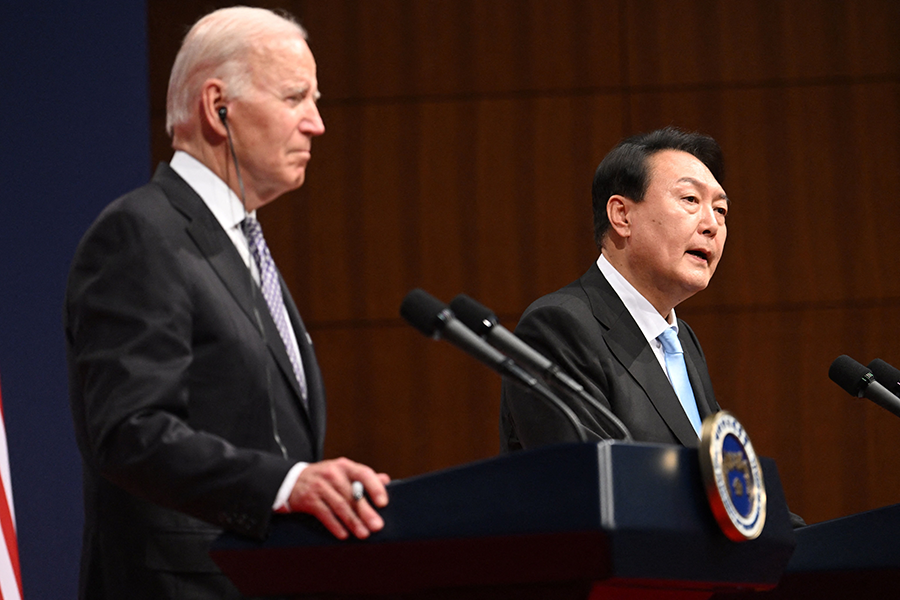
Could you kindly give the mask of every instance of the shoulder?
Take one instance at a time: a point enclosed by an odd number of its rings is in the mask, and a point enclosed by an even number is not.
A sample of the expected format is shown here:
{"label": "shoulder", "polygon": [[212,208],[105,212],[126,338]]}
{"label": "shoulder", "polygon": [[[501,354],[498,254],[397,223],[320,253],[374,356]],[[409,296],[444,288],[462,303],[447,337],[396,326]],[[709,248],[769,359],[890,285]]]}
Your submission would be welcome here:
{"label": "shoulder", "polygon": [[104,208],[83,236],[76,251],[76,258],[98,245],[107,253],[132,247],[163,245],[172,238],[173,232],[183,230],[197,215],[202,202],[185,182],[167,165],[161,164],[152,179],[148,183],[117,198]]}
{"label": "shoulder", "polygon": [[158,220],[158,215],[166,213],[166,205],[170,205],[165,194],[160,186],[152,181],[123,195],[114,200],[103,209],[85,233],[84,239],[90,239],[94,236],[110,228],[118,229],[120,233],[126,233],[128,227],[135,227],[148,224]]}
{"label": "shoulder", "polygon": [[525,311],[520,322],[527,322],[533,319],[586,324],[593,324],[607,329],[625,309],[620,300],[595,264],[592,264],[586,273],[577,280],[561,288],[534,301]]}
{"label": "shoulder", "polygon": [[104,208],[82,237],[74,253],[70,268],[67,286],[67,297],[69,301],[89,293],[129,289],[141,290],[161,279],[173,279],[178,277],[178,256],[185,243],[183,234],[188,218],[175,208],[163,188],[154,180],[119,197]]}
{"label": "shoulder", "polygon": [[706,360],[698,338],[693,330],[688,323],[680,318],[678,317],[679,337],[686,348],[692,348],[698,354],[701,359]]}
{"label": "shoulder", "polygon": [[567,321],[572,319],[579,320],[590,318],[591,311],[589,301],[577,281],[560,289],[545,295],[532,302],[523,313],[519,321],[520,325],[533,321]]}
{"label": "shoulder", "polygon": [[578,280],[536,300],[525,310],[514,332],[527,343],[548,353],[564,348],[578,348],[593,347],[600,343],[605,329],[600,320],[595,316],[591,300]]}

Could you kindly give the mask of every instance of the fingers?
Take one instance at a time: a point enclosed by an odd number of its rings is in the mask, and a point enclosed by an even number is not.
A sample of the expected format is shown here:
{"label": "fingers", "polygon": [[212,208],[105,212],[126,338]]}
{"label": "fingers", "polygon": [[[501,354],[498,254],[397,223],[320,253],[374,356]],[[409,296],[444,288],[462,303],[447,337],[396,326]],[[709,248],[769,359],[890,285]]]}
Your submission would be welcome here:
{"label": "fingers", "polygon": [[364,497],[364,487],[362,483],[358,481],[353,481],[351,485],[352,499],[356,501],[362,500]]}
{"label": "fingers", "polygon": [[365,498],[358,500],[353,499],[353,481],[359,481],[376,506],[383,507],[389,501],[384,485],[391,480],[386,474],[377,474],[367,466],[343,458],[311,464],[304,469],[294,486],[289,500],[290,510],[312,514],[334,535],[340,539],[346,539],[350,533],[361,539],[383,528],[384,523],[382,519]]}
{"label": "fingers", "polygon": [[368,496],[377,507],[383,507],[387,505],[388,501],[388,497],[387,492],[384,486],[391,480],[386,474],[376,474],[371,468],[355,463],[353,463],[362,470],[354,471],[355,475],[351,475],[351,479],[362,483],[365,490]]}

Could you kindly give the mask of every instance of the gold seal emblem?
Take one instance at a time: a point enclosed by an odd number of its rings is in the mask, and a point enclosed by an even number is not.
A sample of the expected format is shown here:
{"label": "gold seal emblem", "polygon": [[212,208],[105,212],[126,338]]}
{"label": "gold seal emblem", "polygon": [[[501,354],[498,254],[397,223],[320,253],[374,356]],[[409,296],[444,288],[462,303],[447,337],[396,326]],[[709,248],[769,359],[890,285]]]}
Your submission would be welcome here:
{"label": "gold seal emblem", "polygon": [[712,511],[720,527],[727,537],[734,541],[743,541],[757,538],[763,530],[766,517],[766,494],[761,467],[749,438],[740,423],[729,412],[721,411],[706,418],[702,426],[699,456],[702,476]]}

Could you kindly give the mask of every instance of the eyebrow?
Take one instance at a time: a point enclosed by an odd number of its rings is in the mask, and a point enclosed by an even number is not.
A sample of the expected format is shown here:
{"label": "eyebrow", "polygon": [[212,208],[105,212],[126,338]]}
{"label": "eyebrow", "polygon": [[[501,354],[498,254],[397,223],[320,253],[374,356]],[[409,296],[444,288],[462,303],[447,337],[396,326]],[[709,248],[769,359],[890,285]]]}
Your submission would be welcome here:
{"label": "eyebrow", "polygon": [[[283,93],[289,95],[295,94],[300,95],[309,92],[312,87],[311,83],[305,83],[301,84],[288,84],[283,89]],[[322,96],[320,91],[317,87],[314,93],[316,101]]]}
{"label": "eyebrow", "polygon": [[[677,180],[676,183],[689,183],[695,186],[695,187],[708,188],[708,185],[692,177],[686,176]],[[730,204],[730,200],[727,195],[723,191],[718,195],[716,199],[723,199]]]}

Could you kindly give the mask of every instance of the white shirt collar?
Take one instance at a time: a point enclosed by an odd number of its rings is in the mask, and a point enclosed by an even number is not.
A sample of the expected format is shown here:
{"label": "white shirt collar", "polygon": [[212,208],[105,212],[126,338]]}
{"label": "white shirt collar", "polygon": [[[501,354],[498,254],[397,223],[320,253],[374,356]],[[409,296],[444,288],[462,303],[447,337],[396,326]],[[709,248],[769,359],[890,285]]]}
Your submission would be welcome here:
{"label": "white shirt collar", "polygon": [[674,308],[670,312],[669,318],[671,322],[661,316],[649,301],[609,263],[607,259],[601,254],[597,261],[597,266],[621,300],[651,346],[660,344],[656,339],[667,327],[674,327],[677,334],[678,326]]}
{"label": "white shirt collar", "polygon": [[[213,214],[231,240],[245,264],[249,267],[255,280],[259,282],[258,269],[255,262],[251,259],[248,243],[239,223],[247,216],[242,203],[236,194],[214,173],[196,158],[184,151],[176,151],[170,163],[170,167],[185,180],[188,184],[200,197]],[[255,218],[256,210],[248,214]]]}
{"label": "white shirt collar", "polygon": [[[205,203],[226,231],[240,224],[247,214],[240,199],[222,180],[205,165],[188,153],[183,151],[176,151],[170,163],[170,167],[189,184]],[[255,211],[248,214],[255,217]]]}

